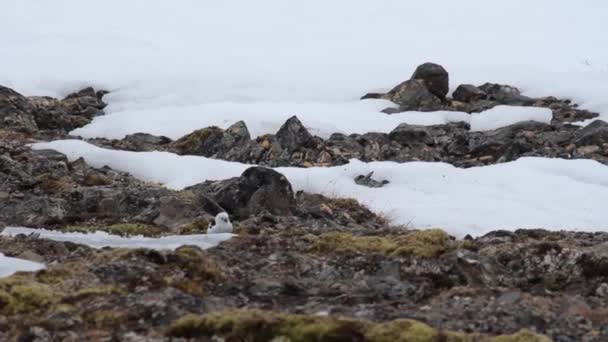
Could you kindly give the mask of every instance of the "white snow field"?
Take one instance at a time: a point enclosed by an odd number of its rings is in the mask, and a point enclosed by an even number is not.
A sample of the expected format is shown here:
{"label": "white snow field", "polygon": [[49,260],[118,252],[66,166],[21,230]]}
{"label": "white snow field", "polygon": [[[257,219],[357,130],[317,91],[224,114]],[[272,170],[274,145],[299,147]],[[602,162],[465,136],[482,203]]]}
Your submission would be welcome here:
{"label": "white snow field", "polygon": [[203,234],[167,236],[158,238],[151,238],[140,236],[135,236],[126,238],[99,231],[90,234],[78,233],[64,233],[50,230],[19,227],[6,227],[0,235],[7,236],[15,236],[21,234],[37,234],[39,238],[48,239],[58,241],[69,241],[86,245],[95,248],[113,247],[118,248],[143,248],[161,250],[173,250],[185,245],[194,245],[203,249],[207,249],[215,246],[222,242],[227,240],[235,235],[226,233],[220,234]]}
{"label": "white snow field", "polygon": [[209,125],[224,127],[243,119],[255,135],[275,131],[288,116],[295,115],[313,132],[321,135],[336,131],[386,130],[405,120],[411,123],[441,123],[450,115],[463,117],[460,113],[405,114],[393,118],[378,112],[389,102],[376,100],[358,101],[359,97],[370,91],[384,91],[410,77],[418,63],[430,61],[442,64],[450,73],[452,91],[460,83],[500,82],[515,85],[531,96],[552,95],[572,98],[585,108],[608,114],[608,49],[604,33],[608,31],[608,1],[588,0],[583,3],[563,0],[458,1],[358,0],[269,0],[259,1],[239,0],[207,1],[103,0],[92,10],[89,2],[78,0],[31,1],[25,0],[4,0],[0,17],[0,83],[28,95],[64,95],[80,86],[91,85],[109,90],[107,116],[98,118],[89,126],[74,132],[86,137],[119,138],[129,133],[144,132],[175,137]]}
{"label": "white snow field", "polygon": [[[346,165],[328,168],[275,168],[287,177],[296,191],[301,190],[333,196],[355,198],[377,212],[383,213],[395,223],[417,228],[440,227],[459,237],[469,234],[476,236],[498,229],[538,228],[578,230],[607,230],[608,212],[604,209],[608,200],[608,167],[591,160],[570,160],[539,158],[523,158],[514,162],[468,169],[460,169],[444,163],[413,162],[407,163],[379,162],[365,163],[355,160]],[[171,188],[179,189],[207,180],[218,180],[238,176],[250,165],[192,156],[180,156],[165,152],[132,152],[103,149],[79,140],[64,140],[33,145],[34,149],[54,149],[67,155],[71,161],[83,156],[87,163],[95,167],[109,166],[116,169],[129,172],[140,179],[161,183]],[[389,180],[390,184],[382,188],[374,189],[356,185],[352,178],[372,171],[375,178]]]}
{"label": "white snow field", "polygon": [[[385,115],[379,111],[392,104],[384,100],[358,100],[364,93],[386,91],[411,76],[416,66],[424,62],[437,62],[449,70],[451,90],[461,83],[501,82],[519,87],[526,95],[567,97],[608,119],[608,45],[604,34],[608,31],[608,1],[526,0],[495,1],[321,0],[230,0],[216,1],[106,0],[94,3],[80,0],[3,0],[0,17],[0,83],[27,95],[63,96],[77,88],[90,85],[108,90],[106,114],[72,133],[87,137],[120,138],[129,133],[144,132],[175,138],[211,124],[224,128],[243,119],[254,136],[275,132],[288,117],[296,114],[312,133],[325,137],[334,132],[355,133],[390,131],[401,122],[429,125],[461,120],[468,121],[474,130],[488,130],[522,120],[549,121],[548,110],[499,107],[476,115],[443,112]],[[296,188],[338,196],[351,196],[400,223],[416,227],[442,227],[457,235],[479,235],[489,230],[523,228],[608,230],[608,212],[602,208],[608,199],[608,168],[595,162],[523,158],[513,163],[463,170],[440,163],[359,163],[327,169],[282,169]],[[220,179],[241,174],[246,165],[195,157],[180,157],[166,153],[132,153],[102,150],[81,142],[65,141],[36,146],[59,149],[73,159],[82,155],[94,166],[108,165],[176,189],[208,179]],[[381,190],[354,186],[352,177],[370,171],[392,183]]]}
{"label": "white snow field", "polygon": [[0,253],[0,278],[9,276],[17,272],[24,271],[37,271],[45,268],[45,265],[38,263],[30,261],[17,258],[9,257],[5,256],[4,254]]}

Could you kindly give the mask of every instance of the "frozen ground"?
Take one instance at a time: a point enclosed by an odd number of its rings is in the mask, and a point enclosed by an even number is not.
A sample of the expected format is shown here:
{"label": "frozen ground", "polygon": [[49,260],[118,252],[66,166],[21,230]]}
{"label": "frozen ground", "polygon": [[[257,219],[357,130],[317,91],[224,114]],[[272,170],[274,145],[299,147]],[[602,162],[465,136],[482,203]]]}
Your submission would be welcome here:
{"label": "frozen ground", "polygon": [[[608,212],[604,209],[608,199],[608,167],[591,160],[571,160],[536,158],[523,158],[514,162],[478,168],[460,169],[444,163],[415,162],[399,164],[391,162],[364,163],[353,159],[348,165],[328,168],[276,168],[287,177],[296,190],[303,190],[335,197],[352,197],[392,219],[394,223],[420,228],[427,227],[440,227],[457,236],[478,235],[497,229],[533,228],[604,230],[608,227]],[[37,149],[51,148],[67,155],[71,161],[82,156],[90,164],[96,167],[110,166],[119,170],[127,171],[139,178],[164,184],[177,190],[206,180],[217,180],[240,175],[249,165],[193,156],[180,156],[165,152],[151,152],[141,153],[103,149],[78,140],[66,140],[33,145]],[[390,180],[389,185],[379,189],[373,189],[356,185],[352,178],[372,171],[376,178]]]}
{"label": "frozen ground", "polygon": [[38,263],[16,258],[8,257],[1,253],[0,254],[0,278],[10,276],[16,272],[23,271],[36,271],[45,268],[45,265]]}
{"label": "frozen ground", "polygon": [[[181,246],[188,245],[194,245],[203,249],[207,249],[215,246],[221,242],[231,238],[234,234],[206,234],[167,236],[159,238],[150,238],[137,236],[126,238],[99,231],[91,234],[77,233],[63,233],[49,230],[18,227],[6,227],[0,235],[9,236],[15,236],[20,234],[24,234],[28,235],[33,233],[37,234],[42,238],[58,241],[70,241],[86,245],[95,248],[111,247],[122,248],[144,248],[160,250],[173,250]],[[0,273],[2,272],[2,268],[0,268]]]}

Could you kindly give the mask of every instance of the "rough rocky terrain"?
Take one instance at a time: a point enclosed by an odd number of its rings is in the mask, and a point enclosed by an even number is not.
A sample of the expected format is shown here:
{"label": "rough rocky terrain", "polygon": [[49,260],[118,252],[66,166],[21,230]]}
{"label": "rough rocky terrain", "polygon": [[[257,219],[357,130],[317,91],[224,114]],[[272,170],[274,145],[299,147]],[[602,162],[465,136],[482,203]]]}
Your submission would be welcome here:
{"label": "rough rocky terrain", "polygon": [[[43,227],[66,231],[106,231],[124,236],[202,233],[217,212],[228,211],[239,236],[206,251],[187,245],[174,251],[95,249],[73,243],[49,241],[34,236],[0,237],[0,254],[46,263],[48,269],[0,278],[0,340],[15,341],[449,341],[608,341],[608,233],[554,232],[543,230],[495,231],[482,237],[457,240],[439,229],[421,231],[393,225],[351,199],[338,199],[294,191],[284,176],[264,167],[250,167],[240,177],[197,184],[181,191],[173,191],[110,168],[92,168],[82,159],[71,162],[57,151],[29,149],[29,142],[69,137],[69,131],[104,113],[103,92],[87,88],[62,100],[24,96],[0,86],[0,229],[5,225]],[[389,134],[334,135],[325,140],[311,135],[295,116],[275,134],[252,139],[242,121],[225,130],[215,127],[203,128],[175,141],[142,133],[119,140],[91,139],[93,143],[105,147],[139,151],[162,150],[272,166],[327,166],[345,164],[349,159],[409,161],[414,160],[445,161],[459,167],[486,165],[531,156],[608,160],[608,124],[599,120],[584,128],[567,123],[595,116],[564,100],[526,98],[511,86],[460,86],[449,99],[447,71],[436,65],[422,65],[411,79],[387,93],[367,96],[389,98],[403,110],[460,108],[472,112],[499,104],[540,105],[553,109],[553,124],[525,122],[492,131],[472,132],[465,122],[426,127],[402,124]],[[377,187],[384,185],[371,174],[356,178],[359,185]]]}

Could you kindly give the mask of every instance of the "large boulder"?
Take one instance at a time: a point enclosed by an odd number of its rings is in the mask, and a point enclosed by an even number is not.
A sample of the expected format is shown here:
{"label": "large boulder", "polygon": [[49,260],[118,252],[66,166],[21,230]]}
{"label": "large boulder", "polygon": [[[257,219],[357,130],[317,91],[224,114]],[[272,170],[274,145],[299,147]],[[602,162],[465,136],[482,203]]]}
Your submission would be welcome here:
{"label": "large boulder", "polygon": [[267,211],[271,214],[281,216],[288,216],[293,215],[295,208],[295,198],[291,185],[285,176],[269,168],[261,167],[251,167],[243,172],[242,176],[220,181],[201,183],[185,189],[197,194],[203,194],[213,199],[227,212],[236,219],[246,219],[250,217]]}
{"label": "large boulder", "polygon": [[423,80],[408,80],[395,87],[385,96],[393,102],[399,105],[399,111],[433,111],[441,109],[442,105],[440,98],[431,93],[427,88]]}
{"label": "large boulder", "polygon": [[299,149],[309,147],[313,140],[313,136],[308,131],[296,116],[291,116],[282,126],[276,134],[276,140],[280,143],[281,147],[289,152],[293,152]]}
{"label": "large boulder", "polygon": [[414,79],[422,80],[429,91],[442,100],[445,100],[449,90],[449,74],[442,66],[434,63],[425,63],[417,67],[411,78]]}

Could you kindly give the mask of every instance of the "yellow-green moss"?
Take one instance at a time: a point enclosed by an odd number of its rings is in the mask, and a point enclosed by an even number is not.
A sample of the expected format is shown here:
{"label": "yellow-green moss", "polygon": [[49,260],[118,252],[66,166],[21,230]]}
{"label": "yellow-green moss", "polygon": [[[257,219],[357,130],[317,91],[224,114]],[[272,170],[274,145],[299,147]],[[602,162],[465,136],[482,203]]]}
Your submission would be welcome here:
{"label": "yellow-green moss", "polygon": [[53,291],[50,287],[42,284],[34,283],[30,284],[23,284],[10,287],[10,289],[6,289],[0,290],[0,309],[2,312],[11,314],[18,313],[27,313],[36,311],[47,308],[58,301],[59,297]]}
{"label": "yellow-green moss", "polygon": [[125,290],[116,286],[110,285],[105,285],[103,286],[84,288],[79,290],[75,292],[70,294],[62,299],[65,301],[73,301],[80,300],[87,297],[101,296],[105,296],[113,294],[126,294]]}
{"label": "yellow-green moss", "polygon": [[366,336],[368,340],[376,342],[394,342],[399,341],[418,342],[433,341],[456,342],[465,342],[471,340],[465,334],[449,332],[441,332],[423,323],[411,320],[401,319],[385,323],[376,324],[368,330]]}
{"label": "yellow-green moss", "polygon": [[503,335],[494,337],[490,339],[490,342],[552,342],[548,337],[542,335],[536,334],[528,330],[521,330],[521,331],[511,335]]}
{"label": "yellow-green moss", "polygon": [[121,224],[103,225],[88,225],[68,226],[62,229],[66,232],[91,233],[98,231],[103,231],[115,235],[126,237],[140,235],[151,237],[158,237],[163,233],[164,229],[160,227],[156,226],[139,223],[119,223]]}
{"label": "yellow-green moss", "polygon": [[429,258],[439,256],[454,247],[447,233],[438,229],[431,229],[429,230],[416,231],[407,234],[382,237],[378,236],[355,236],[350,233],[330,233],[321,235],[317,240],[313,248],[318,251],[328,253],[334,251],[342,252],[347,251],[351,252],[376,253],[391,256],[416,256]]}
{"label": "yellow-green moss", "polygon": [[375,323],[367,321],[351,319],[342,319],[330,316],[295,315],[256,310],[231,310],[229,311],[212,313],[205,315],[187,315],[173,322],[167,330],[165,335],[173,337],[195,338],[217,336],[221,337],[228,341],[245,341],[258,342],[276,340],[296,342],[349,341],[388,342],[523,342],[550,342],[549,338],[526,331],[522,331],[512,335],[494,336],[440,331],[420,322],[404,319],[397,320],[385,323]]}

